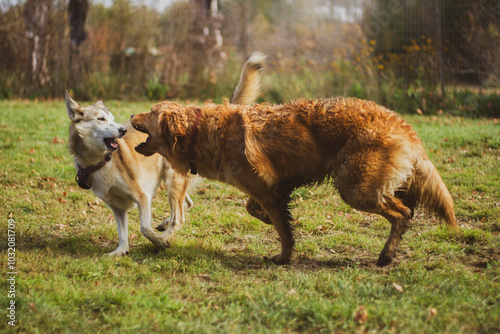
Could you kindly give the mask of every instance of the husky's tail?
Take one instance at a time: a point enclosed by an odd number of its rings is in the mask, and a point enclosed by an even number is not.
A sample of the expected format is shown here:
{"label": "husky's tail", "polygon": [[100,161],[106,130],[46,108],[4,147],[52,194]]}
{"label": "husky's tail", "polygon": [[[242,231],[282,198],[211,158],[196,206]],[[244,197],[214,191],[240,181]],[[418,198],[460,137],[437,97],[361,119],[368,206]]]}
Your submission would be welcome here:
{"label": "husky's tail", "polygon": [[425,156],[418,160],[414,167],[414,174],[408,186],[407,194],[405,202],[409,205],[412,210],[415,205],[420,205],[427,211],[434,214],[445,221],[445,222],[450,229],[457,230],[457,224],[454,211],[454,204],[451,196],[437,170],[430,160]]}
{"label": "husky's tail", "polygon": [[230,103],[244,105],[249,105],[254,103],[261,91],[261,70],[264,64],[266,57],[262,52],[253,52],[247,59],[242,70],[238,84],[236,87]]}

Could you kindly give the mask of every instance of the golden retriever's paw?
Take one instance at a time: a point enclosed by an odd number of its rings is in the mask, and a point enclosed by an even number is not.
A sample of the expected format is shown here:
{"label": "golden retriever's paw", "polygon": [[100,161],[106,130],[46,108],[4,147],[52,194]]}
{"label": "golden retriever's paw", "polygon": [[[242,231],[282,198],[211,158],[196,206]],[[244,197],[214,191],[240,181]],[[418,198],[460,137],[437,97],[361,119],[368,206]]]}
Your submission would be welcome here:
{"label": "golden retriever's paw", "polygon": [[382,252],[379,257],[376,264],[377,266],[381,267],[389,265],[393,260],[393,257],[388,255],[389,254],[384,254],[384,252]]}
{"label": "golden retriever's paw", "polygon": [[270,257],[266,257],[265,255],[264,259],[269,260],[270,260],[277,265],[284,265],[290,263],[290,259],[289,257],[285,257],[280,254],[278,254]]}

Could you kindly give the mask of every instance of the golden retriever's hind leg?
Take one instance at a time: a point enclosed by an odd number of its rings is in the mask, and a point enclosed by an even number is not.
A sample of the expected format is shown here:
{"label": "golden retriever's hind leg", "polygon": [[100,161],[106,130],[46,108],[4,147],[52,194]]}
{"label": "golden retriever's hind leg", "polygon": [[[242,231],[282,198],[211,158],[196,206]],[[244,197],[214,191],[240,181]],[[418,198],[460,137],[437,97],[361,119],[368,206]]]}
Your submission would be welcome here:
{"label": "golden retriever's hind leg", "polygon": [[270,224],[271,225],[273,224],[270,218],[267,214],[266,212],[258,202],[252,198],[249,198],[249,199],[246,205],[246,209],[249,214],[254,217],[260,220],[266,224]]}
{"label": "golden retriever's hind leg", "polygon": [[377,262],[377,266],[385,266],[391,263],[395,257],[398,244],[403,234],[407,231],[410,226],[410,220],[412,216],[412,210],[403,204],[403,201],[399,198],[388,195],[383,196],[383,200],[379,200],[376,189],[363,192],[357,187],[346,188],[343,187],[338,189],[341,196],[347,204],[356,209],[371,213],[375,213],[380,215],[387,219],[391,224],[391,231],[388,239],[381,253]]}
{"label": "golden retriever's hind leg", "polygon": [[389,237],[382,251],[379,256],[377,263],[377,266],[385,266],[391,263],[396,256],[397,248],[403,234],[410,228],[410,219],[412,214],[411,209],[403,205],[399,199],[395,198],[386,198],[384,211],[379,213],[391,223],[391,229]]}

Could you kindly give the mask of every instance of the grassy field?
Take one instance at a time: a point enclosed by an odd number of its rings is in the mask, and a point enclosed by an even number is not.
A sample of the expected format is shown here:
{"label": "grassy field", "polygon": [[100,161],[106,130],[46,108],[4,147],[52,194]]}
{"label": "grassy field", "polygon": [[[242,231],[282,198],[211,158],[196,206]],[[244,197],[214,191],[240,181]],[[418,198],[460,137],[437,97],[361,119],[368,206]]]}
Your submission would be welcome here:
{"label": "grassy field", "polygon": [[[117,232],[112,212],[89,191],[79,189],[74,180],[73,160],[67,149],[68,120],[63,102],[2,101],[0,105],[0,235],[2,258],[2,279],[0,332],[39,333],[156,333],[164,332],[191,333],[287,333],[296,332],[319,333],[498,333],[500,329],[500,120],[450,117],[403,116],[416,129],[454,198],[461,234],[451,234],[433,218],[417,215],[413,228],[404,236],[396,263],[386,268],[377,268],[375,263],[389,232],[389,224],[382,218],[353,210],[341,201],[334,189],[325,186],[297,190],[293,196],[297,244],[292,264],[278,267],[262,257],[279,252],[279,239],[273,229],[245,213],[245,196],[235,188],[204,180],[192,194],[195,206],[187,215],[187,223],[167,250],[157,250],[140,234],[137,209],[129,217],[130,255],[118,258],[103,257],[118,245]],[[108,102],[108,106],[119,121],[126,121],[132,113],[147,111],[152,103]],[[15,285],[8,284],[8,222],[15,232]],[[169,215],[165,191],[160,191],[153,204],[155,222],[160,222]],[[15,328],[8,325],[10,300],[15,300]],[[9,289],[15,289],[15,299],[9,298]]]}

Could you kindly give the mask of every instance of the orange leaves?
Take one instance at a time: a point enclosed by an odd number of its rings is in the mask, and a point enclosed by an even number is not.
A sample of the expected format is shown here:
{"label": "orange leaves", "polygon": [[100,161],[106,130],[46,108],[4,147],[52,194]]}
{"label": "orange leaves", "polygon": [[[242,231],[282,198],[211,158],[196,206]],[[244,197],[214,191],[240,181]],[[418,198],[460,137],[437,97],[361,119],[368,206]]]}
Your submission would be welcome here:
{"label": "orange leaves", "polygon": [[363,305],[360,305],[356,310],[353,317],[354,321],[355,321],[360,325],[361,325],[365,324],[368,319],[368,313],[366,309]]}
{"label": "orange leaves", "polygon": [[59,138],[56,135],[56,138],[55,136],[51,142],[53,144],[63,144],[64,142],[64,140]]}

